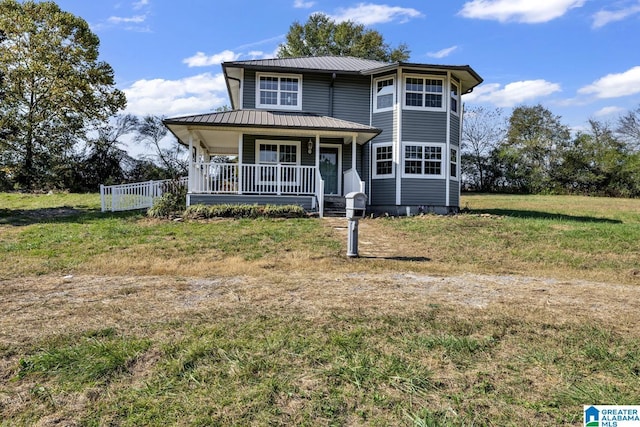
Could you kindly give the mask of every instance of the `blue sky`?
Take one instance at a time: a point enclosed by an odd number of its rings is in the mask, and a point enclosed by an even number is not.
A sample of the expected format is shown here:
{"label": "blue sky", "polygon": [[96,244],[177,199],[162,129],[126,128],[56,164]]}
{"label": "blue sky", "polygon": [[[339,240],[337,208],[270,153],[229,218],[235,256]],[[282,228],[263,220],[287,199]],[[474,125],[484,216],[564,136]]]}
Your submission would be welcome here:
{"label": "blue sky", "polygon": [[364,2],[344,0],[272,0],[268,1],[218,0],[58,0],[61,8],[85,19],[101,40],[101,58],[114,67],[118,87],[128,95],[128,112],[140,115],[151,114],[170,116],[208,112],[229,102],[220,65],[223,61],[273,57],[293,21],[304,23],[311,13],[323,12],[337,21],[352,20],[380,32],[392,47],[405,42],[411,51],[410,62],[434,64],[471,65],[484,79],[484,83],[462,99],[468,108],[480,105],[503,108],[507,115],[514,106],[541,104],[562,117],[562,122],[576,129],[584,128],[589,118],[614,122],[619,115],[640,106],[640,0],[387,0]]}

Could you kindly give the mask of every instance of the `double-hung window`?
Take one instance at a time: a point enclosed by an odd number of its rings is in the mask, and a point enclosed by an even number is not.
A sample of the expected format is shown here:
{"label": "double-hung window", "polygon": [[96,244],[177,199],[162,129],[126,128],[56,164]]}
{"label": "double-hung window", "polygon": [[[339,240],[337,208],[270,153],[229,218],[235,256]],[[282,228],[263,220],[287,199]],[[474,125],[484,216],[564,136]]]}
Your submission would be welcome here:
{"label": "double-hung window", "polygon": [[435,77],[424,77],[413,76],[405,78],[405,85],[404,89],[405,99],[404,104],[407,109],[416,109],[435,110],[439,111],[444,109],[443,94],[444,96],[444,79]]}
{"label": "double-hung window", "polygon": [[394,176],[393,159],[393,152],[392,143],[385,143],[383,144],[374,144],[373,149],[374,164],[373,167],[373,178],[390,178]]}
{"label": "double-hung window", "polygon": [[391,78],[383,78],[374,81],[374,88],[375,92],[374,101],[374,112],[379,112],[391,110],[395,103],[395,80],[392,76]]}
{"label": "double-hung window", "polygon": [[444,144],[426,143],[405,143],[403,146],[403,177],[428,178],[444,178],[444,171],[445,167],[444,158],[445,151]]}
{"label": "double-hung window", "polygon": [[278,180],[278,170],[280,170],[280,177],[279,181],[288,185],[297,184],[298,180],[299,171],[297,167],[300,163],[300,142],[296,141],[284,141],[256,140],[256,156],[260,165],[259,180],[261,184],[275,184]]}
{"label": "double-hung window", "polygon": [[459,106],[459,101],[460,97],[459,88],[458,84],[452,81],[451,84],[450,96],[451,110],[454,114],[459,114],[458,110]]}
{"label": "double-hung window", "polygon": [[302,97],[302,78],[298,75],[274,75],[258,74],[256,88],[256,104],[257,108],[281,109],[302,110],[302,105],[301,99]]}
{"label": "double-hung window", "polygon": [[459,179],[458,178],[458,150],[451,147],[450,152],[450,177],[455,180]]}

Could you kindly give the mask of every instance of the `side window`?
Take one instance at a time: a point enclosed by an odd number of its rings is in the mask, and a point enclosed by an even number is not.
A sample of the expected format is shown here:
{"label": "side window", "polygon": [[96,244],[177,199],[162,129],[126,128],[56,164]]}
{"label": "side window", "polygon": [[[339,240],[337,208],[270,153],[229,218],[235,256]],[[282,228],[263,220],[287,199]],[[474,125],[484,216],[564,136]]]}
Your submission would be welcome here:
{"label": "side window", "polygon": [[374,161],[373,170],[373,178],[389,178],[394,176],[393,159],[393,152],[392,143],[386,144],[377,144],[373,146]]}
{"label": "side window", "polygon": [[395,78],[387,78],[383,79],[375,80],[374,112],[387,111],[393,109],[395,102]]}
{"label": "side window", "polygon": [[451,84],[451,96],[450,94],[451,100],[450,99],[451,105],[451,111],[456,114],[458,114],[459,96],[460,96],[459,92],[459,88],[458,84],[452,81]]}

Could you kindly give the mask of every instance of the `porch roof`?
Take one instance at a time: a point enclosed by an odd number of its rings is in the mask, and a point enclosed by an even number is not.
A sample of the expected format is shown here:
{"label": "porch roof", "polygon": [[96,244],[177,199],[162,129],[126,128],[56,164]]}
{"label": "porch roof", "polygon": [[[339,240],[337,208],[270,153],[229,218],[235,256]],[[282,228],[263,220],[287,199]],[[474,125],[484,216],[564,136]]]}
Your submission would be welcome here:
{"label": "porch roof", "polygon": [[247,133],[264,135],[313,137],[317,135],[327,137],[343,138],[346,143],[350,142],[355,135],[357,144],[364,144],[382,132],[381,130],[370,126],[312,113],[283,111],[273,111],[253,109],[243,109],[221,112],[195,115],[165,119],[163,122],[182,144],[188,145],[190,132],[194,133],[206,145],[220,148],[237,149],[237,136],[241,133]]}

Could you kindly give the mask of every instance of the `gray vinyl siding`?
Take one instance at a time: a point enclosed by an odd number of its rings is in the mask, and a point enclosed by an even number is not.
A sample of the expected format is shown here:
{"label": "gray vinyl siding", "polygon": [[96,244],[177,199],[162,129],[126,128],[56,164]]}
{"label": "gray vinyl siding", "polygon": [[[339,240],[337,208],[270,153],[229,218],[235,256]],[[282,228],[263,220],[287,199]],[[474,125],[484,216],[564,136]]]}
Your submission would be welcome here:
{"label": "gray vinyl siding", "polygon": [[449,206],[459,207],[460,202],[459,199],[459,181],[454,180],[450,180],[450,201]]}
{"label": "gray vinyl siding", "polygon": [[302,110],[305,112],[310,112],[327,116],[329,115],[329,100],[330,96],[329,92],[330,82],[330,77],[325,75],[304,75],[302,78]]}
{"label": "gray vinyl siding", "polygon": [[370,120],[370,78],[357,76],[342,76],[338,75],[334,83],[333,117],[340,119],[368,125]]}
{"label": "gray vinyl siding", "polygon": [[245,70],[244,74],[243,89],[243,103],[242,108],[248,109],[256,107],[256,100],[255,96],[256,92],[256,84],[255,80],[256,74],[254,71],[249,70]]}
{"label": "gray vinyl siding", "polygon": [[450,140],[452,145],[456,145],[456,146],[460,144],[460,121],[459,116],[457,116],[451,113],[450,130],[451,140]]}
{"label": "gray vinyl siding", "polygon": [[396,182],[395,178],[390,178],[388,179],[375,179],[371,181],[371,188],[372,186],[370,197],[372,205],[395,205],[396,201],[395,193],[396,186]]}
{"label": "gray vinyl siding", "polygon": [[308,211],[312,210],[312,206],[313,196],[288,196],[266,195],[244,195],[222,194],[189,194],[190,205],[202,204],[205,205],[229,204],[233,204],[284,205],[297,205],[301,206]]}
{"label": "gray vinyl siding", "polygon": [[443,179],[425,179],[403,178],[402,183],[401,204],[409,206],[446,206],[446,181]]}
{"label": "gray vinyl siding", "polygon": [[394,111],[385,111],[387,112],[375,113],[372,116],[372,126],[382,130],[382,133],[378,135],[375,139],[376,142],[389,142],[393,141],[394,129]]}
{"label": "gray vinyl siding", "polygon": [[[331,114],[330,97],[331,76],[323,74],[303,74],[302,79],[302,111],[330,116],[340,119],[369,125],[370,93],[370,83],[368,77],[352,76],[337,76],[334,82],[333,95],[333,114]],[[243,108],[256,108],[256,72],[252,70],[245,70],[243,93]]]}
{"label": "gray vinyl siding", "polygon": [[446,135],[447,121],[445,112],[436,112],[409,110],[402,110],[402,141],[423,142],[446,142]]}

